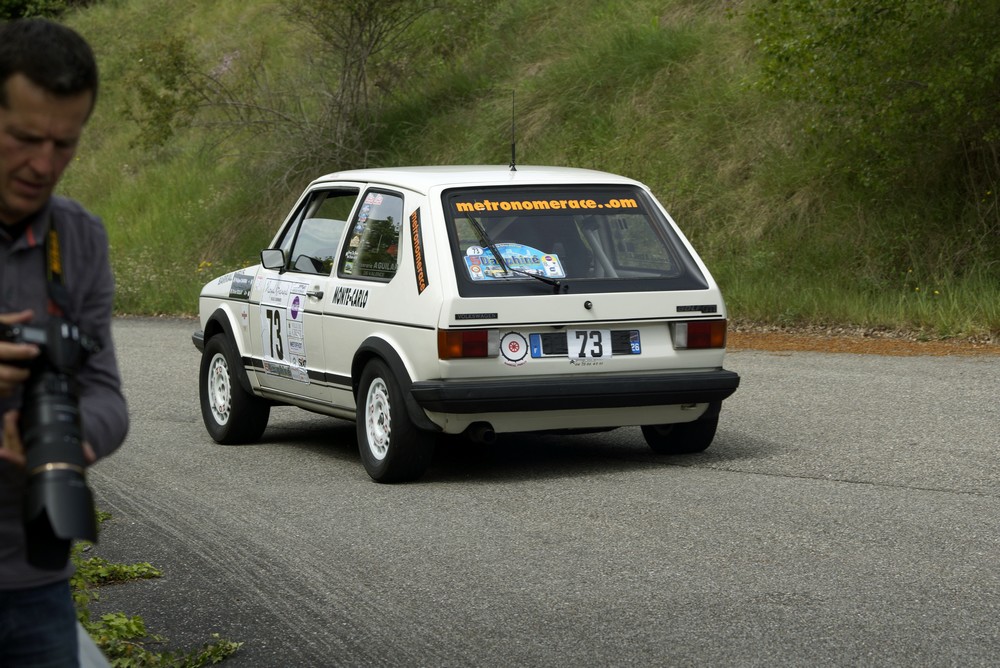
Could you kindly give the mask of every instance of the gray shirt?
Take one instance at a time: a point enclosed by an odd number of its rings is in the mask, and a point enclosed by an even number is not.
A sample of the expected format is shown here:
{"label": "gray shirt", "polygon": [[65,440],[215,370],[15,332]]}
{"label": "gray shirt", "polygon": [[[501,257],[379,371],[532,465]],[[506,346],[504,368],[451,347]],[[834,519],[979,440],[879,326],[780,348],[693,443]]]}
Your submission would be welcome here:
{"label": "gray shirt", "polygon": [[[50,220],[54,220],[59,239],[63,281],[68,293],[65,317],[100,343],[102,350],[89,356],[77,376],[80,387],[80,406],[84,436],[99,458],[108,455],[122,444],[128,429],[128,415],[111,334],[114,281],[110,265],[107,233],[101,221],[72,200],[54,196],[47,207],[33,218],[24,233],[12,240],[0,229],[0,314],[32,309],[36,315],[31,325],[42,325],[49,319],[47,266],[44,251],[44,241],[49,230]],[[70,567],[60,571],[38,570],[26,562],[21,510],[26,472],[0,460],[0,589],[13,589],[37,586],[65,579],[71,572]],[[21,396],[0,399],[0,413],[20,407]]]}

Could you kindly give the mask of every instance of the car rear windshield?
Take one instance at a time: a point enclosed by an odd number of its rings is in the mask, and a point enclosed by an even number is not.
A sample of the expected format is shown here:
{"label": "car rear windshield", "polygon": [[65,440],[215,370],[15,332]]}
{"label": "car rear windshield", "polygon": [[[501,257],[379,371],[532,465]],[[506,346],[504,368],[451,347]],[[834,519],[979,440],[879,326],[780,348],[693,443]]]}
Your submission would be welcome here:
{"label": "car rear windshield", "polygon": [[592,186],[576,185],[559,187],[458,189],[446,191],[443,196],[460,295],[469,296],[536,294],[548,284],[554,292],[617,292],[707,289],[706,280],[673,229],[643,189],[629,186]]}

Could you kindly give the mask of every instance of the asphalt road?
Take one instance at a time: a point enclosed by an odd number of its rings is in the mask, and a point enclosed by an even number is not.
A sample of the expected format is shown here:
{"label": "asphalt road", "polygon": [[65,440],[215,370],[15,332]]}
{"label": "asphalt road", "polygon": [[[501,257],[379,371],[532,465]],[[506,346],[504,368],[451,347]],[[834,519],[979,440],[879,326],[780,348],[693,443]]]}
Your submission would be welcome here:
{"label": "asphalt road", "polygon": [[370,482],[358,459],[353,424],[285,408],[275,410],[261,444],[228,448],[212,443],[200,420],[197,385],[198,354],[190,341],[195,321],[124,319],[114,326],[134,425],[123,450],[94,467],[89,477],[102,509],[112,512],[95,552],[114,561],[150,561],[165,571],[161,579],[105,588],[96,610],[137,614],[173,648],[197,646],[215,632],[245,645],[225,666],[986,666],[1000,662],[1000,357],[889,357],[810,353],[732,352],[726,364],[743,377],[741,389],[725,404],[717,440],[706,454],[662,460],[648,451],[637,428],[578,437],[508,437],[491,446],[444,445],[420,483],[388,487]]}

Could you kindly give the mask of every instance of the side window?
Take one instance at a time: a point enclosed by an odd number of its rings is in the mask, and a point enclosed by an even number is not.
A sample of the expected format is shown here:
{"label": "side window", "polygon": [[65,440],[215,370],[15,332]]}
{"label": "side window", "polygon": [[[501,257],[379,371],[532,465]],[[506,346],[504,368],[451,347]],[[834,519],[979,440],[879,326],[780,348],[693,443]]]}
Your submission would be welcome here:
{"label": "side window", "polygon": [[354,218],[340,262],[339,276],[347,278],[361,278],[388,281],[396,274],[400,230],[403,220],[403,198],[399,194],[372,190],[367,192]]}
{"label": "side window", "polygon": [[297,214],[296,221],[288,229],[279,247],[286,253],[287,269],[296,272],[323,275],[331,274],[341,240],[347,227],[347,220],[357,199],[358,190],[332,190],[313,192]]}

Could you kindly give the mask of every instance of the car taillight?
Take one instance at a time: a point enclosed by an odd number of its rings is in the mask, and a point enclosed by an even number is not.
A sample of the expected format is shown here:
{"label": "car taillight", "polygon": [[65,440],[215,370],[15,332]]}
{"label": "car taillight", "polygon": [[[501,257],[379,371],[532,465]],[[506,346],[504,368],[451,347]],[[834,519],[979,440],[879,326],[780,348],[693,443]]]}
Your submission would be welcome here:
{"label": "car taillight", "polygon": [[449,359],[495,357],[499,354],[499,330],[493,329],[480,329],[476,330],[438,330],[438,358],[444,360]]}
{"label": "car taillight", "polygon": [[725,348],[726,342],[727,320],[702,320],[700,321],[676,322],[671,324],[674,349],[694,349]]}

